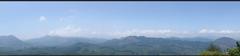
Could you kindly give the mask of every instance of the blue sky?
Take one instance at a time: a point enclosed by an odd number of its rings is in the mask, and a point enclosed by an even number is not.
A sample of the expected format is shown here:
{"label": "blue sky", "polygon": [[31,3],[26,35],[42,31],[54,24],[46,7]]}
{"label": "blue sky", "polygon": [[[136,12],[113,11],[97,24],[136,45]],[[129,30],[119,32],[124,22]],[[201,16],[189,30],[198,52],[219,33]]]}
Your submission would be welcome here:
{"label": "blue sky", "polygon": [[[202,35],[198,33],[208,33],[204,35],[212,34],[213,35],[227,36],[238,35],[240,31],[240,18],[240,2],[0,2],[0,34],[3,35],[8,35],[10,34],[15,35],[23,39],[28,39],[36,37],[40,37],[46,35],[51,35],[74,36],[102,37],[118,37],[130,35],[163,36],[177,36],[198,35]],[[187,34],[181,34],[185,32]]]}

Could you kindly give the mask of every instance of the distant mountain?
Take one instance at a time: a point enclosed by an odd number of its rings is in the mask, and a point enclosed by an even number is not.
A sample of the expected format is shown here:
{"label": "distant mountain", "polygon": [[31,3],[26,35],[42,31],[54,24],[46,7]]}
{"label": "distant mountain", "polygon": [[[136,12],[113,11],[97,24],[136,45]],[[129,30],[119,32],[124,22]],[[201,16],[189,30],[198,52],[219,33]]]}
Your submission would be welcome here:
{"label": "distant mountain", "polygon": [[142,55],[146,54],[147,55],[151,54],[153,55],[157,55],[162,54],[160,55],[169,54],[175,54],[182,55],[180,54],[184,55],[185,54],[190,55],[197,54],[201,51],[207,48],[207,47],[209,43],[210,42],[193,41],[188,41],[172,39],[162,38],[154,38],[142,36],[130,36],[120,39],[116,39],[105,42],[105,44],[103,45],[116,49],[116,50],[120,49],[118,50],[129,52],[133,54],[137,54]]}
{"label": "distant mountain", "polygon": [[129,36],[118,39],[106,40],[89,38],[77,37],[70,37],[50,36],[46,36],[39,38],[29,40],[25,41],[22,41],[18,39],[14,36],[12,35],[8,35],[10,36],[0,36],[0,54],[7,55],[11,54],[14,55],[197,55],[204,50],[206,50],[209,44],[213,43],[218,46],[223,50],[234,47],[235,45],[236,40],[233,39],[228,37],[224,37],[217,39],[214,41],[206,40],[205,42],[204,38],[158,38],[154,37],[138,36]]}
{"label": "distant mountain", "polygon": [[28,45],[14,36],[13,35],[10,35],[6,36],[0,36],[0,50],[8,51],[20,49],[27,48],[28,46]]}
{"label": "distant mountain", "polygon": [[170,38],[166,38],[169,39],[181,40],[188,41],[195,41],[208,42],[215,40],[216,39],[210,39],[206,37],[168,37]]}
{"label": "distant mountain", "polygon": [[238,41],[228,37],[222,37],[218,39],[217,39],[214,41],[213,42],[214,44],[220,47],[222,51],[227,51],[228,48],[231,48],[236,47],[236,42]]}
{"label": "distant mountain", "polygon": [[[91,48],[94,47],[99,47],[94,44],[86,43],[80,43],[82,42],[74,44],[73,45],[61,46],[46,46],[42,47],[44,46],[38,47],[33,47],[25,49],[15,51],[11,52],[10,53],[10,54],[19,55],[76,55],[80,53],[78,53],[77,52],[85,49],[88,50],[93,49],[91,50],[95,50],[98,48]],[[86,51],[84,52],[89,52],[90,51]],[[81,53],[80,54],[84,54],[85,53]],[[85,51],[81,51],[83,52]]]}
{"label": "distant mountain", "polygon": [[31,44],[35,46],[44,46],[48,47],[55,46],[67,46],[75,44],[80,42],[85,43],[90,43],[95,44],[103,42],[105,40],[99,39],[86,38],[78,37],[67,37],[53,36],[45,36],[43,37],[34,39],[28,40],[26,42]]}

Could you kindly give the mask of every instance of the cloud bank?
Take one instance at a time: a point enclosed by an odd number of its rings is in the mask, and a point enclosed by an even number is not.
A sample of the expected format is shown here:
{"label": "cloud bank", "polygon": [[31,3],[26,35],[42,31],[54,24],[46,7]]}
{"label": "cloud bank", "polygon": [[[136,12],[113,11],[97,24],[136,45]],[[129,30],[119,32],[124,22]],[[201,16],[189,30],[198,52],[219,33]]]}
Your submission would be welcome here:
{"label": "cloud bank", "polygon": [[92,31],[82,29],[82,28],[70,26],[66,26],[66,27],[61,28],[50,31],[48,35],[52,35],[65,36],[76,36],[93,37],[116,37],[114,38],[129,36],[135,35],[138,36],[142,36],[159,37],[175,37],[173,36],[181,37],[185,37],[202,36],[215,36],[224,37],[222,36],[235,37],[240,36],[240,31],[234,30],[217,30],[205,29],[201,29],[197,31],[180,31],[168,29],[146,29],[148,30],[144,29],[134,29],[122,31],[110,31],[106,32]]}

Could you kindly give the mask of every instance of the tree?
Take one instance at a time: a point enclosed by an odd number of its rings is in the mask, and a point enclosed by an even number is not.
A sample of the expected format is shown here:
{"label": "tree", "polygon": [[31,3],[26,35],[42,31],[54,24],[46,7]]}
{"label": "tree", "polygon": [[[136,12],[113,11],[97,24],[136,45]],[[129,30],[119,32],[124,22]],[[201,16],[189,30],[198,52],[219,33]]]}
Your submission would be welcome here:
{"label": "tree", "polygon": [[211,43],[208,48],[207,51],[216,51],[221,52],[220,48],[212,43]]}
{"label": "tree", "polygon": [[222,56],[223,55],[219,47],[217,46],[212,43],[211,43],[207,49],[207,50],[204,51],[199,55],[203,56],[207,56],[211,55],[218,56]]}
{"label": "tree", "polygon": [[229,55],[232,56],[240,56],[240,46],[239,42],[236,42],[237,47],[229,49],[228,52]]}

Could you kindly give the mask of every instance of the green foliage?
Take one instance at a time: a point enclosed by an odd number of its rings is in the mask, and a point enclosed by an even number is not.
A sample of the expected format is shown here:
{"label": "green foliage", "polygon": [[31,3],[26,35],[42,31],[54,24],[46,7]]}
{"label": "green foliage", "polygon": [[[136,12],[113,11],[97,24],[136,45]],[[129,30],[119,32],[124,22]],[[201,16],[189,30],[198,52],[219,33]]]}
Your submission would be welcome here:
{"label": "green foliage", "polygon": [[212,43],[211,43],[207,49],[207,50],[204,51],[199,54],[202,56],[210,56],[208,55],[220,56],[225,55],[221,52],[220,48]]}
{"label": "green foliage", "polygon": [[201,54],[201,56],[211,56],[212,55],[217,56],[221,56],[224,55],[220,52],[216,51],[203,51]]}
{"label": "green foliage", "polygon": [[228,54],[231,56],[240,56],[240,53],[239,48],[232,48],[228,50]]}
{"label": "green foliage", "polygon": [[239,42],[236,42],[238,48],[240,48],[240,46]]}
{"label": "green foliage", "polygon": [[215,52],[213,51],[221,52],[220,48],[217,46],[211,43],[208,48],[207,51],[212,51]]}
{"label": "green foliage", "polygon": [[240,56],[240,44],[237,42],[236,41],[237,47],[229,49],[228,52],[229,55],[232,56]]}

